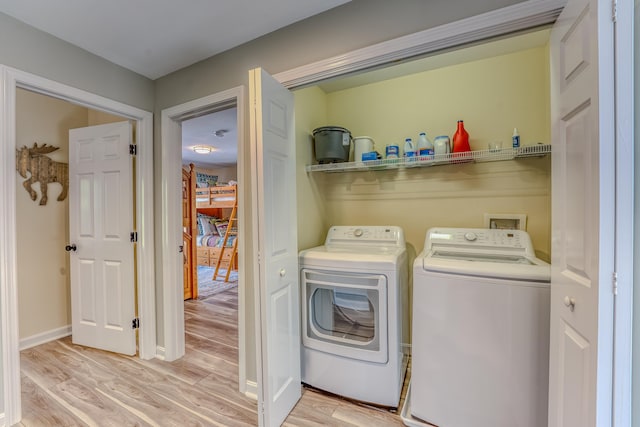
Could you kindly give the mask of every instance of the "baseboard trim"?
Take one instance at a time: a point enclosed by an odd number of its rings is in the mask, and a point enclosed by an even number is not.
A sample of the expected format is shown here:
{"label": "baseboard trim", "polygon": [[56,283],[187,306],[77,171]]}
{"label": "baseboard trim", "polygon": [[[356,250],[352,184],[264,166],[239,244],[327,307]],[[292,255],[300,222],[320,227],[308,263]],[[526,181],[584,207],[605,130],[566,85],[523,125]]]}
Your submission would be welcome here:
{"label": "baseboard trim", "polygon": [[156,346],[156,354],[155,356],[156,358],[164,361],[165,359],[165,347],[161,346]]}
{"label": "baseboard trim", "polygon": [[44,332],[24,338],[19,340],[19,350],[21,351],[30,348],[71,335],[72,331],[71,325],[67,325],[59,328]]}
{"label": "baseboard trim", "polygon": [[245,393],[244,391],[245,396],[256,401],[258,400],[257,395],[257,384],[256,382],[247,380],[245,388]]}

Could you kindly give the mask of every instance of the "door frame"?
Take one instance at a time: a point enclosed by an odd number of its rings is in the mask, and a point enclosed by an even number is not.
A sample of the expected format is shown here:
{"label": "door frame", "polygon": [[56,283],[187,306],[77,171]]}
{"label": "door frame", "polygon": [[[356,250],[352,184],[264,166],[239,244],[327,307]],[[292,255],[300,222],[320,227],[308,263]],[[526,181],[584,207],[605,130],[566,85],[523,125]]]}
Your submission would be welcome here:
{"label": "door frame", "polygon": [[[162,260],[162,293],[164,341],[163,358],[168,361],[176,360],[185,354],[184,303],[182,280],[182,257],[177,249],[182,243],[181,218],[181,151],[182,145],[181,122],[190,118],[229,107],[236,106],[238,157],[237,161],[238,193],[238,230],[246,230],[244,200],[246,193],[244,179],[244,139],[245,90],[242,85],[234,88],[161,110],[161,164],[162,178],[160,183],[162,190],[161,210]],[[246,297],[244,270],[246,258],[244,240],[248,237],[243,232],[238,249],[238,330],[239,370],[239,392],[246,393],[245,303]]]}
{"label": "door frame", "polygon": [[135,184],[137,199],[135,214],[138,234],[137,253],[137,283],[138,303],[137,308],[141,326],[138,333],[139,358],[147,359],[154,358],[156,345],[153,194],[153,114],[149,112],[88,92],[0,64],[0,201],[0,233],[3,237],[0,241],[0,344],[3,350],[0,354],[3,380],[0,395],[4,410],[4,423],[10,426],[21,419],[21,395],[18,320],[17,272],[16,191],[15,153],[16,149],[16,89],[21,88],[96,110],[102,111],[136,121],[138,152],[136,162],[136,173]]}
{"label": "door frame", "polygon": [[[629,426],[632,421],[632,373],[633,358],[640,359],[640,355],[632,353],[633,317],[633,283],[634,245],[634,233],[629,231],[634,229],[634,156],[634,56],[634,2],[617,2],[616,20],[614,26],[615,90],[615,249],[614,268],[616,275],[617,294],[614,298],[613,353],[613,393],[612,424],[616,426]],[[609,150],[609,145],[600,149]]]}

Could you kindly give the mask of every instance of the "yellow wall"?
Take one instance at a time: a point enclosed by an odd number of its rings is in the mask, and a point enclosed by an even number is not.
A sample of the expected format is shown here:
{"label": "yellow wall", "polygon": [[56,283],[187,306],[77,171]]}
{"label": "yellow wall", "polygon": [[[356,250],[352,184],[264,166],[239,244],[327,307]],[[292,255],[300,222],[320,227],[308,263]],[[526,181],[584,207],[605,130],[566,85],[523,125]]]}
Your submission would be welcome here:
{"label": "yellow wall", "polygon": [[[23,187],[24,179],[16,173],[17,177],[16,201],[17,205],[17,237],[19,328],[19,335],[21,339],[70,325],[71,321],[70,309],[69,258],[63,247],[68,243],[68,198],[61,202],[56,200],[62,189],[61,184],[48,184],[48,203],[40,207],[40,184],[32,185],[38,194],[37,202],[33,201]],[[36,142],[60,147],[60,149],[48,155],[54,160],[68,163],[68,129],[87,125],[87,109],[59,100],[19,89],[17,93],[17,109],[16,120],[17,124],[16,147],[31,146]]]}
{"label": "yellow wall", "polygon": [[[326,121],[317,125],[336,125],[348,128],[353,136],[366,135],[373,137],[378,151],[383,153],[386,143],[403,141],[405,137],[417,138],[419,132],[424,131],[431,137],[443,134],[451,136],[455,130],[457,119],[464,119],[472,149],[486,149],[489,141],[502,140],[505,147],[510,146],[513,127],[517,126],[522,137],[522,145],[550,142],[548,62],[547,46],[428,71],[421,73],[326,94]],[[350,224],[389,224],[403,227],[409,245],[417,252],[422,251],[426,229],[435,226],[466,227],[483,227],[484,213],[506,213],[527,214],[529,232],[539,256],[549,260],[550,246],[550,159],[542,158],[501,162],[440,166],[393,171],[359,172],[333,174],[315,173],[299,177],[299,185],[320,188],[318,196],[326,219],[324,233],[329,225]],[[305,201],[301,219],[311,210]]]}

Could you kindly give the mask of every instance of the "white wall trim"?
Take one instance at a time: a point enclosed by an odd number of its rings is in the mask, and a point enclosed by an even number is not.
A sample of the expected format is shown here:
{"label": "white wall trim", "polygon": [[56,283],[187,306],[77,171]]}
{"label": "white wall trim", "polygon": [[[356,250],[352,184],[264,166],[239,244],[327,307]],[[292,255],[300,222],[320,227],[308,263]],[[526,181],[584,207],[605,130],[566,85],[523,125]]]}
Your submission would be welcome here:
{"label": "white wall trim", "polygon": [[161,346],[157,346],[156,349],[156,355],[155,357],[160,360],[164,361],[166,360],[165,355],[165,348]]}
{"label": "white wall trim", "polygon": [[153,156],[152,113],[38,76],[8,67],[0,65],[0,163],[2,174],[0,181],[0,199],[4,201],[0,206],[0,232],[3,237],[0,241],[0,338],[2,345],[2,365],[4,381],[1,389],[7,424],[11,425],[17,423],[21,417],[20,370],[18,330],[17,265],[16,255],[17,238],[15,229],[16,223],[16,183],[15,179],[16,121],[16,88],[20,87],[79,105],[121,116],[137,121],[139,152],[137,159],[137,202],[136,220],[139,237],[137,254],[138,312],[142,322],[139,331],[139,357],[146,359],[154,357],[156,336],[155,317],[155,285],[153,227]]}
{"label": "white wall trim", "polygon": [[19,350],[21,351],[30,348],[52,341],[72,335],[71,325],[67,325],[62,327],[54,329],[24,338],[19,340]]}
{"label": "white wall trim", "polygon": [[276,74],[274,77],[286,87],[291,88],[314,84],[322,80],[395,62],[458,46],[547,24],[554,23],[567,0],[528,0],[514,5],[415,33],[373,45]]}
{"label": "white wall trim", "polygon": [[[196,115],[225,106],[237,105],[238,151],[237,171],[238,183],[238,226],[240,230],[246,230],[244,202],[247,187],[244,178],[244,121],[245,104],[244,95],[244,87],[239,86],[234,88],[162,110],[161,115],[161,135],[162,199],[161,203],[162,223],[162,279],[164,318],[164,356],[166,360],[171,361],[183,356],[185,351],[182,257],[177,248],[182,244],[180,200],[181,200],[181,122]],[[239,390],[243,393],[246,380],[245,309],[246,294],[245,281],[245,248],[244,239],[248,238],[247,233],[241,233],[238,248],[238,299]]]}
{"label": "white wall trim", "polygon": [[257,401],[258,397],[257,398],[258,392],[257,383],[254,381],[246,381],[245,384],[245,391],[243,392],[245,396],[253,400]]}

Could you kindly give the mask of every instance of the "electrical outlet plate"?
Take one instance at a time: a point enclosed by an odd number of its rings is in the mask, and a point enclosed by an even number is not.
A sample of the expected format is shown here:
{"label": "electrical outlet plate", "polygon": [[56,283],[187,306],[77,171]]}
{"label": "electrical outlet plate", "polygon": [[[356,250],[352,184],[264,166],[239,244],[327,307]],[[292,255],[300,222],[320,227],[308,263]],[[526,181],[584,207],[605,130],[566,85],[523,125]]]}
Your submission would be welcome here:
{"label": "electrical outlet plate", "polygon": [[510,229],[521,230],[526,231],[526,226],[527,214],[494,214],[484,213],[484,227],[492,229]]}

